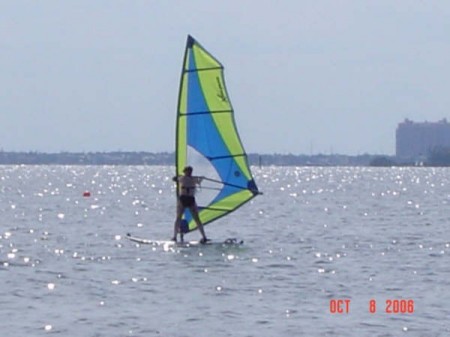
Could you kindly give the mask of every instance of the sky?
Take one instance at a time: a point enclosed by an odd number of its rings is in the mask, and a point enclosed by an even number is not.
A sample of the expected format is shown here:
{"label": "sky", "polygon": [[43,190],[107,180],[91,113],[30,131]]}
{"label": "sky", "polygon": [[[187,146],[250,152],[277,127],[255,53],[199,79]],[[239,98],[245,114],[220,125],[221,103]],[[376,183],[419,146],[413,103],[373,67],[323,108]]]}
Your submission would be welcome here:
{"label": "sky", "polygon": [[236,124],[245,149],[248,153],[311,154],[395,154],[395,127],[406,118],[419,122],[450,119],[450,42],[450,1],[380,0],[375,1],[353,0],[299,0],[295,1],[243,0],[216,1],[206,0],[84,0],[70,1],[0,0],[0,151],[72,152],[147,151],[151,152],[174,151],[176,110],[182,62],[187,35],[191,34],[224,65],[228,93],[234,107]]}

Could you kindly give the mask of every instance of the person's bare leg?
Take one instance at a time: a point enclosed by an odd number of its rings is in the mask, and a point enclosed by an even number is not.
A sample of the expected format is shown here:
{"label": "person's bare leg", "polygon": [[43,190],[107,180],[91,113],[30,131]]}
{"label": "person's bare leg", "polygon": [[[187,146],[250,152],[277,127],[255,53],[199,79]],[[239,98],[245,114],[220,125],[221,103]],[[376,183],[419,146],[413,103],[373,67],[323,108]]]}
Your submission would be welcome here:
{"label": "person's bare leg", "polygon": [[204,229],[203,225],[200,220],[199,217],[197,209],[194,205],[193,207],[190,207],[190,210],[193,217],[201,234],[205,242],[207,239]]}
{"label": "person's bare leg", "polygon": [[180,204],[178,204],[177,207],[177,214],[176,219],[174,225],[174,235],[172,239],[173,241],[177,241],[177,234],[180,233],[180,238],[182,242],[183,240],[183,236],[181,232],[180,226],[181,224],[181,220],[183,212],[183,206]]}
{"label": "person's bare leg", "polygon": [[173,233],[172,241],[177,241],[177,235],[179,231],[180,223],[180,219],[179,221],[178,215],[177,217],[174,224],[174,235]]}

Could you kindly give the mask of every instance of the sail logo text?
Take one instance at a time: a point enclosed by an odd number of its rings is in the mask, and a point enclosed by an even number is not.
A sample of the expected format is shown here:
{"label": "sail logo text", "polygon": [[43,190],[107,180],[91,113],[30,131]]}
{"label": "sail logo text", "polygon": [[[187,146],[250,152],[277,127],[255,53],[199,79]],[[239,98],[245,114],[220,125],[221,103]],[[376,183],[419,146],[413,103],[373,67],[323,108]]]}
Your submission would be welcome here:
{"label": "sail logo text", "polygon": [[219,91],[217,94],[217,95],[222,101],[223,102],[227,102],[227,98],[225,94],[220,80],[219,77],[216,77],[216,79]]}

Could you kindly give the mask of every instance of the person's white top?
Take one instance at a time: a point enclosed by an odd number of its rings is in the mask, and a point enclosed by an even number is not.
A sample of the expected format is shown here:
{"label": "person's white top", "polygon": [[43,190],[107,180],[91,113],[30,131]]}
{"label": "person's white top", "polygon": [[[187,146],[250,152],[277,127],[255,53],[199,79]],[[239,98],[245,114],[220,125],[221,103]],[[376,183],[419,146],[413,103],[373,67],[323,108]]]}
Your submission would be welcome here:
{"label": "person's white top", "polygon": [[179,189],[180,195],[191,196],[195,196],[196,188],[197,185],[201,185],[200,184],[202,180],[202,177],[192,176],[184,176],[184,175],[178,177]]}

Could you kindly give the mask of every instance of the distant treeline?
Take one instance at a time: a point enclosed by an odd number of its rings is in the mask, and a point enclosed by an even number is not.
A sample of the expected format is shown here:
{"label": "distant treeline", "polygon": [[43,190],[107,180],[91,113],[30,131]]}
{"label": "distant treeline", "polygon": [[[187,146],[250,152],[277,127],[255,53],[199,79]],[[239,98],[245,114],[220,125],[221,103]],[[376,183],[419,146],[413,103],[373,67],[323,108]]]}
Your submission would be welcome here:
{"label": "distant treeline", "polygon": [[[98,152],[76,153],[63,152],[59,153],[21,152],[10,152],[0,151],[0,164],[3,165],[174,165],[175,161],[175,153],[161,152],[156,153],[148,152],[125,152],[121,151],[111,152]],[[258,154],[252,153],[248,155],[249,165],[262,166],[377,166],[415,166],[419,165],[428,166],[450,166],[450,149],[444,148],[432,150],[426,160],[420,161],[400,161],[395,156],[366,154],[354,156],[333,154],[334,155],[326,155],[322,154],[312,155],[276,154]]]}
{"label": "distant treeline", "polygon": [[330,155],[321,154],[313,155],[276,154],[249,154],[249,161],[251,165],[261,165],[290,166],[369,166],[373,160],[379,157],[378,155],[372,155],[366,154],[354,156],[334,154]]}
{"label": "distant treeline", "polygon": [[[175,161],[175,154],[166,152],[153,153],[149,152],[121,152],[123,151],[108,152],[68,153],[70,152],[52,153],[28,152],[5,152],[0,151],[0,164],[9,165],[85,165],[173,165]],[[252,154],[247,155],[250,165],[263,166],[273,165],[280,166],[360,166],[368,165],[378,156],[368,155],[353,156],[341,155],[305,155],[283,154]]]}
{"label": "distant treeline", "polygon": [[124,152],[118,151],[116,152],[99,152],[77,153],[71,153],[67,152],[55,153],[25,152],[0,152],[0,164],[31,165],[169,165],[174,163],[174,153],[160,152],[162,153],[138,152]]}

